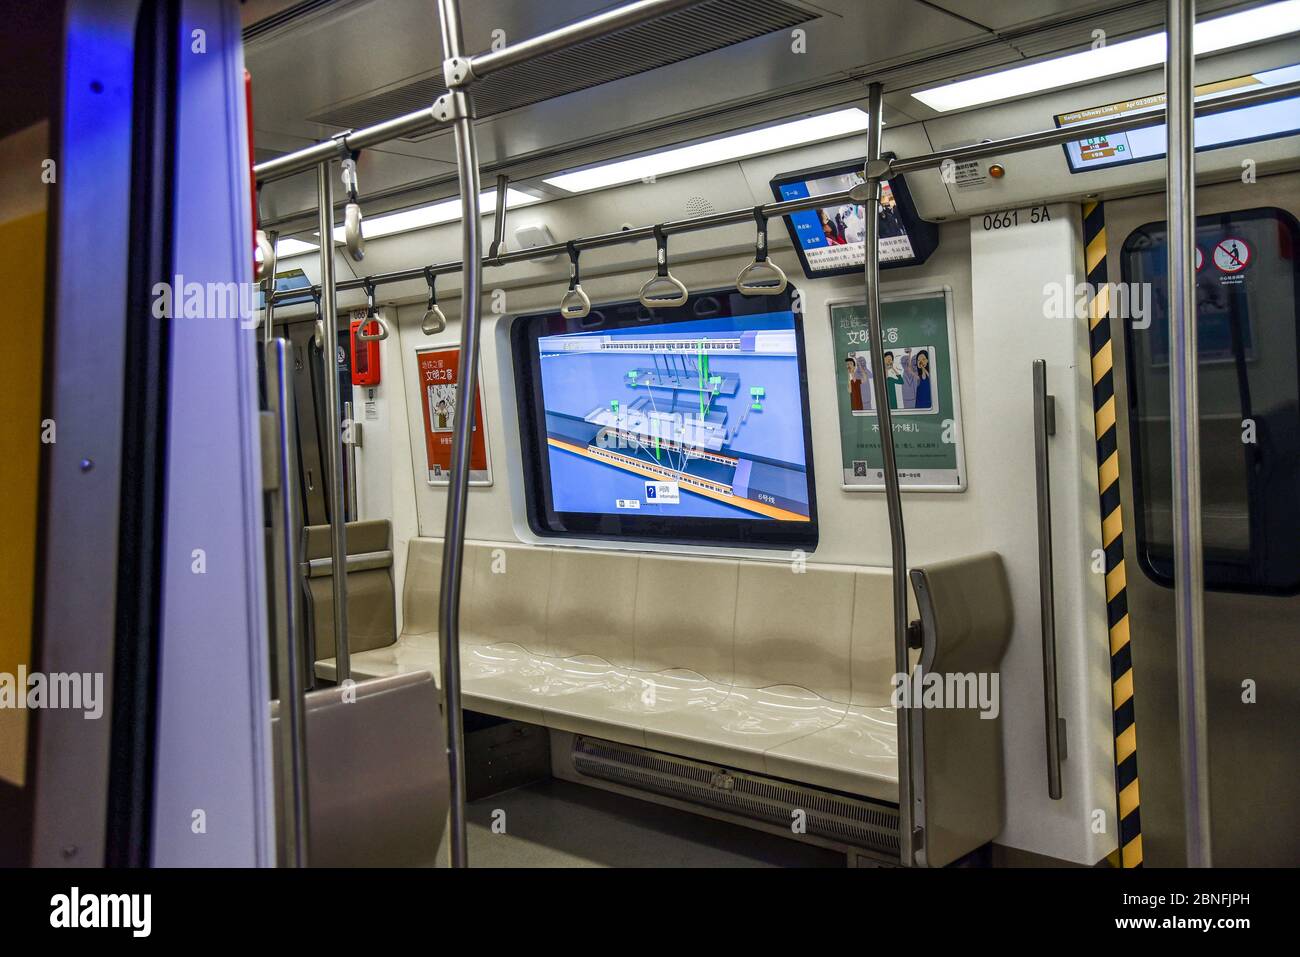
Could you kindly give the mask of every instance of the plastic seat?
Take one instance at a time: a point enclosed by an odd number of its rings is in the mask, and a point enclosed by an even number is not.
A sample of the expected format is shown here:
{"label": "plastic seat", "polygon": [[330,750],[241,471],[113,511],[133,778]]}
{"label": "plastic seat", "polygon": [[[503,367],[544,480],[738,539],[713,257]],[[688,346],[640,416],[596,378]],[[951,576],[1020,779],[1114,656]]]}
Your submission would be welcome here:
{"label": "plastic seat", "polygon": [[[886,799],[897,795],[893,713],[887,706],[892,656],[889,616],[880,612],[889,600],[889,574],[830,566],[811,566],[797,574],[789,564],[501,545],[467,544],[462,599],[461,671],[463,703],[472,710]],[[440,675],[437,621],[441,542],[415,538],[408,547],[403,636],[393,646],[352,655],[352,672],[357,679],[418,669]],[[320,676],[333,677],[333,660],[317,663]]]}
{"label": "plastic seat", "polygon": [[[796,574],[789,564],[576,551],[508,545],[467,546],[461,665],[465,708],[889,802],[898,801],[897,715],[891,704],[894,665],[889,570],[813,565]],[[950,708],[914,711],[913,732],[922,742],[914,775],[913,802],[926,839],[916,862],[941,867],[997,836],[1004,819],[1000,722],[971,709]],[[924,597],[919,615],[924,626],[920,663],[928,673],[995,674],[1011,632],[1011,596],[1000,557],[990,552],[912,570],[913,593]],[[439,675],[436,601],[439,542],[417,539],[409,543],[403,636],[393,645],[352,655],[356,679],[425,671]],[[333,659],[317,662],[318,675],[333,677]]]}

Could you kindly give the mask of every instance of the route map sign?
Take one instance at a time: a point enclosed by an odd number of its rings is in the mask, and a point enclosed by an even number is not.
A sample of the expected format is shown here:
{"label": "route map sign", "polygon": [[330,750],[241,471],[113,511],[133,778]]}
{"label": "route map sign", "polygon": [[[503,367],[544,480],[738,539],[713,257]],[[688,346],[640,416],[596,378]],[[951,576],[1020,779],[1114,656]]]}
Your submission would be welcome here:
{"label": "route map sign", "polygon": [[[904,489],[930,491],[964,491],[966,484],[956,360],[956,345],[949,291],[941,289],[881,301],[887,398],[892,415],[895,448],[900,484]],[[829,303],[834,349],[844,488],[851,490],[884,490],[884,476],[865,308],[861,301]]]}

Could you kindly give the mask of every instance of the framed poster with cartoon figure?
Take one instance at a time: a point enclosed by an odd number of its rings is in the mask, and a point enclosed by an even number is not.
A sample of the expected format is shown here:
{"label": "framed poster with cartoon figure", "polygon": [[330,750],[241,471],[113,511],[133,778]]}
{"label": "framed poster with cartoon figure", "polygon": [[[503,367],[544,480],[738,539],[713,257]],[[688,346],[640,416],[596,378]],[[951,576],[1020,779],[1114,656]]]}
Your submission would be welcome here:
{"label": "framed poster with cartoon figure", "polygon": [[[953,316],[949,289],[935,289],[882,298],[881,311],[886,391],[892,417],[896,457],[901,488],[916,491],[963,491],[966,486]],[[884,490],[883,464],[877,419],[865,305],[861,300],[828,303],[834,346],[844,488],[851,490]]]}
{"label": "framed poster with cartoon figure", "polygon": [[[427,482],[432,485],[448,485],[452,454],[452,438],[456,417],[461,409],[459,384],[460,354],[459,346],[416,350],[416,362],[419,379],[427,461]],[[474,429],[471,444],[470,484],[481,486],[492,485],[492,479],[486,434],[486,428],[480,391],[476,386],[474,400]]]}

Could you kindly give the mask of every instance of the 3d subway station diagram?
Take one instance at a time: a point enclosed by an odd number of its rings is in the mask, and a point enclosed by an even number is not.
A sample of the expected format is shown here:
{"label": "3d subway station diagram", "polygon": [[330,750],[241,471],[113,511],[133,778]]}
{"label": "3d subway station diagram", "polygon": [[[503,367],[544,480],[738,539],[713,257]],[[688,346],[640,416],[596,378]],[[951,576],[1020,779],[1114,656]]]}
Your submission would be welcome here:
{"label": "3d subway station diagram", "polygon": [[548,337],[540,342],[553,493],[557,510],[654,510],[684,516],[724,516],[806,521],[809,517],[795,333],[792,329],[751,329],[706,332],[586,334]]}

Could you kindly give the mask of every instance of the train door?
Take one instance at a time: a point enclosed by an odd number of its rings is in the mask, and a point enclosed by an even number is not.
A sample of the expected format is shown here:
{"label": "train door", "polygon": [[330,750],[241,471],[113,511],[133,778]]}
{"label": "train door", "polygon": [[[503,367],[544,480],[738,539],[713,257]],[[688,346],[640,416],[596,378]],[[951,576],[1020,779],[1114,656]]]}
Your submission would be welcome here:
{"label": "train door", "polygon": [[283,328],[283,333],[291,345],[292,351],[299,463],[304,523],[310,526],[328,523],[327,464],[322,452],[327,446],[320,432],[320,424],[324,419],[324,390],[322,353],[314,341],[312,323],[290,323]]}
{"label": "train door", "polygon": [[[274,334],[288,341],[294,397],[299,493],[301,498],[303,525],[327,525],[330,520],[329,509],[328,464],[324,454],[328,446],[326,404],[325,369],[323,353],[315,340],[315,325],[309,317],[276,322]],[[344,333],[340,332],[340,341],[336,356],[341,402],[351,395],[350,358]],[[351,469],[344,469],[345,502],[355,502],[352,490],[354,479]],[[340,408],[340,419],[348,418],[346,408]],[[349,508],[348,520],[355,519],[355,509]]]}
{"label": "train door", "polygon": [[[1300,299],[1300,176],[1290,174],[1198,189],[1196,199],[1201,492],[1204,551],[1204,629],[1212,859],[1216,867],[1293,863],[1300,852],[1300,764],[1294,731],[1300,724],[1300,627],[1300,373],[1297,368]],[[1164,196],[1153,195],[1105,205],[1110,281],[1126,282],[1131,307],[1149,289],[1148,308],[1112,324],[1117,418],[1125,525],[1124,544],[1144,858],[1154,866],[1185,864],[1170,511],[1169,358],[1166,311]]]}
{"label": "train door", "polygon": [[31,677],[80,689],[78,696],[33,706],[24,778],[32,819],[24,853],[37,866],[256,865],[273,861],[270,808],[265,626],[256,389],[247,310],[251,285],[248,147],[242,114],[243,68],[237,8],[217,0],[67,1],[52,60],[62,66],[62,90],[50,113],[45,358],[40,416],[50,426],[42,453]]}

